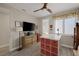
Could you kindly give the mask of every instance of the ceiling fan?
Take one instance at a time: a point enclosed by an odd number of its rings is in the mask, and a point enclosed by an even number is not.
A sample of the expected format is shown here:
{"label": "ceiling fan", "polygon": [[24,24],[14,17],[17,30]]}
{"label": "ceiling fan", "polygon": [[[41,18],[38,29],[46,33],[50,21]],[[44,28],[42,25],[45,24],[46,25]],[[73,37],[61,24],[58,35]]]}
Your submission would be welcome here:
{"label": "ceiling fan", "polygon": [[49,3],[44,3],[43,7],[37,10],[36,10],[32,12],[35,12],[46,9],[49,13],[52,13],[51,9],[47,8],[47,4]]}

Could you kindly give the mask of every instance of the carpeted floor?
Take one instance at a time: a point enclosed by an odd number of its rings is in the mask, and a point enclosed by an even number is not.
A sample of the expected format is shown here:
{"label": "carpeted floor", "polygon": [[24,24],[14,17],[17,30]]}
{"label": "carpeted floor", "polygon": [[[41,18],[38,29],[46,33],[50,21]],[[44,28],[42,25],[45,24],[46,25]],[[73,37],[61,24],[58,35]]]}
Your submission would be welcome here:
{"label": "carpeted floor", "polygon": [[[16,51],[5,54],[4,56],[41,56],[40,51],[40,44],[38,43],[36,43],[31,46],[27,48],[24,48],[24,49],[20,51]],[[73,56],[73,52],[72,49],[61,46],[60,51],[60,56]]]}

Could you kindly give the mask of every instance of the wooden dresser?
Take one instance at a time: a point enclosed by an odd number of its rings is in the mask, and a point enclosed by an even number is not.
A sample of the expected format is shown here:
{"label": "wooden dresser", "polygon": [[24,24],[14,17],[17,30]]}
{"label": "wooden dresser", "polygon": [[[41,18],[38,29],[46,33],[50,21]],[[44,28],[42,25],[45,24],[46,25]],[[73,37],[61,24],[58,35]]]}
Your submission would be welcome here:
{"label": "wooden dresser", "polygon": [[37,42],[37,38],[36,35],[31,35],[29,36],[24,36],[22,39],[22,48],[28,47],[32,45],[33,45],[33,43]]}
{"label": "wooden dresser", "polygon": [[56,34],[52,34],[50,35],[46,36],[48,35],[43,36],[39,39],[41,39],[41,55],[48,56],[58,56],[60,54],[59,47],[59,41],[61,36]]}

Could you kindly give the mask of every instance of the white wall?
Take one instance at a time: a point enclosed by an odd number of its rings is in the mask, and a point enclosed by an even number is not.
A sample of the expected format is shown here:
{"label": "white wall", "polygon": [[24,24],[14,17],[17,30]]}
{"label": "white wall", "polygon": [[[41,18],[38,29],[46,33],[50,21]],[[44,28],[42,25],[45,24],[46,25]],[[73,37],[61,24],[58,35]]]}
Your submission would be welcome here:
{"label": "white wall", "polygon": [[37,22],[37,32],[41,34],[42,34],[42,19],[38,19]]}
{"label": "white wall", "polygon": [[11,20],[12,18],[11,23],[11,38],[12,44],[13,46],[11,47],[15,49],[15,46],[17,49],[18,45],[18,40],[17,40],[19,36],[18,37],[18,33],[19,32],[15,31],[15,22],[16,20],[19,21],[23,22],[21,21],[31,22],[36,24],[37,23],[35,18],[32,18],[27,15],[27,14],[20,12],[17,10],[11,10],[12,12],[11,11],[12,15],[12,16]]}
{"label": "white wall", "polygon": [[[53,25],[53,26],[52,30],[48,29],[48,33],[52,33],[50,34],[55,33],[55,20],[51,17],[46,17],[44,18],[39,18],[37,21],[38,27],[38,31],[41,35],[43,32],[43,20],[47,19],[48,21],[49,19],[48,23],[47,27],[48,26],[47,28],[46,26],[46,29],[50,27],[49,26],[49,25]],[[45,23],[44,25],[46,25]]]}
{"label": "white wall", "polygon": [[47,34],[49,33],[49,19],[43,19],[42,22],[42,33]]}
{"label": "white wall", "polygon": [[49,32],[50,34],[55,33],[55,20],[51,17],[49,17],[49,25],[52,25],[52,30],[49,30]]}
{"label": "white wall", "polygon": [[[27,15],[26,13],[18,10],[14,8],[10,7],[7,5],[0,5],[1,8],[4,8],[4,10],[8,9],[9,11],[8,16],[9,14],[10,19],[9,17],[9,22],[10,28],[9,26],[10,32],[10,37],[7,38],[11,40],[9,40],[10,45],[9,43],[10,47],[10,50],[14,50],[14,49],[18,48],[18,41],[19,35],[17,31],[15,29],[15,21],[19,21],[24,22],[22,21],[31,22],[37,24],[37,22],[35,18]],[[0,21],[1,23],[1,19]],[[1,11],[1,10],[0,9],[0,11]],[[6,12],[6,11],[5,10],[5,12]],[[8,23],[8,22],[7,21],[7,23]]]}
{"label": "white wall", "polygon": [[73,42],[74,38],[70,35],[71,36],[67,35],[62,35],[61,38],[60,42],[62,46],[69,47],[69,48],[73,48]]}
{"label": "white wall", "polygon": [[9,17],[8,12],[10,11],[4,8],[1,8],[0,6],[0,48],[1,48],[5,47],[9,45],[9,38],[10,34],[9,21]]}

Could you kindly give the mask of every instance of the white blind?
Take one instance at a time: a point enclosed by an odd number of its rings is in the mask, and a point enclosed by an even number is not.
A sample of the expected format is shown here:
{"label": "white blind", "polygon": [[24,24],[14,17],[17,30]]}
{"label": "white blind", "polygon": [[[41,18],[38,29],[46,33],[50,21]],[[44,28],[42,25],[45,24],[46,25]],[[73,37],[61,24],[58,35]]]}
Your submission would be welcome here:
{"label": "white blind", "polygon": [[73,35],[74,33],[74,29],[76,21],[75,17],[70,17],[68,18],[56,20],[55,25],[55,33],[58,33],[57,29],[59,29],[59,33],[68,34],[66,35],[70,34],[68,35]]}
{"label": "white blind", "polygon": [[55,25],[55,33],[58,33],[57,29],[59,29],[59,33],[63,33],[63,20],[56,20]]}
{"label": "white blind", "polygon": [[73,17],[69,18],[68,18],[64,20],[64,34],[66,34],[73,35],[74,33],[75,22],[75,18]]}

